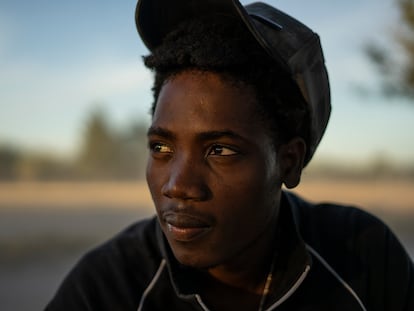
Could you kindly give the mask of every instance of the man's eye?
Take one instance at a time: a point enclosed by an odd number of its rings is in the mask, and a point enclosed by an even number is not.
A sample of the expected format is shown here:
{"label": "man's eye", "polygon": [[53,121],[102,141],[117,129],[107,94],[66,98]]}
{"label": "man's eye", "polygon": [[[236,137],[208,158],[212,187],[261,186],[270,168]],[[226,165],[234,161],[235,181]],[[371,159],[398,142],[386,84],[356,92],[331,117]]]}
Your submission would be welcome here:
{"label": "man's eye", "polygon": [[238,152],[228,147],[227,147],[220,145],[215,145],[213,146],[212,146],[208,154],[209,155],[210,155],[229,156],[238,154]]}
{"label": "man's eye", "polygon": [[166,144],[160,143],[156,142],[158,143],[154,143],[150,144],[150,149],[152,152],[159,153],[171,153],[173,152],[171,147]]}

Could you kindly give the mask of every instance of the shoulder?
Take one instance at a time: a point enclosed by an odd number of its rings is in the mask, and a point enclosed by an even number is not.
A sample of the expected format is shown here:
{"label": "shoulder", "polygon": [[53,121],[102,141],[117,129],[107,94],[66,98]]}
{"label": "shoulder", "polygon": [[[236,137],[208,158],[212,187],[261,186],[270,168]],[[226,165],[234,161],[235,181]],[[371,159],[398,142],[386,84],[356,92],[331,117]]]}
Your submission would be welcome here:
{"label": "shoulder", "polygon": [[357,207],[328,203],[310,203],[293,194],[289,193],[287,195],[299,231],[305,242],[319,253],[335,267],[346,274],[358,271],[387,272],[391,266],[397,266],[408,269],[413,266],[411,260],[398,238],[384,222],[375,216]]}
{"label": "shoulder", "polygon": [[[295,194],[289,193],[286,194],[294,215],[295,221],[302,236],[306,242],[315,244],[328,243],[330,247],[334,247],[336,243],[341,242],[348,241],[348,246],[354,246],[361,244],[368,243],[374,239],[378,242],[387,240],[393,234],[387,225],[380,219],[368,212],[363,210],[359,207],[343,205],[332,203],[312,203],[304,200]],[[342,244],[341,247],[347,246]]]}
{"label": "shoulder", "polygon": [[85,256],[85,258],[103,257],[110,256],[108,257],[116,256],[125,257],[127,258],[132,255],[143,255],[148,252],[155,251],[153,247],[157,245],[156,233],[157,223],[156,217],[148,218],[136,222],[123,230],[110,239],[94,249]]}
{"label": "shoulder", "polygon": [[[111,273],[117,274],[127,272],[123,270],[131,271],[132,268],[135,273],[144,273],[151,270],[150,267],[153,263],[155,267],[159,264],[156,259],[162,260],[156,236],[156,230],[157,222],[155,218],[150,218],[139,221],[133,224],[122,231],[109,240],[85,254],[78,263],[75,268],[83,273],[90,271],[102,270],[107,275]],[[91,276],[97,278],[99,274]]]}
{"label": "shoulder", "polygon": [[66,277],[56,293],[47,310],[87,310],[91,309],[108,310],[127,310],[136,306],[139,293],[143,291],[156,270],[162,259],[156,235],[158,221],[154,218],[139,221],[124,230],[108,241],[88,252],[82,257]]}
{"label": "shoulder", "polygon": [[299,231],[306,244],[318,253],[365,301],[369,305],[375,309],[385,305],[385,310],[412,310],[403,306],[414,305],[414,272],[413,263],[406,251],[390,228],[381,220],[375,216],[357,207],[328,203],[310,203],[289,192],[287,196]]}

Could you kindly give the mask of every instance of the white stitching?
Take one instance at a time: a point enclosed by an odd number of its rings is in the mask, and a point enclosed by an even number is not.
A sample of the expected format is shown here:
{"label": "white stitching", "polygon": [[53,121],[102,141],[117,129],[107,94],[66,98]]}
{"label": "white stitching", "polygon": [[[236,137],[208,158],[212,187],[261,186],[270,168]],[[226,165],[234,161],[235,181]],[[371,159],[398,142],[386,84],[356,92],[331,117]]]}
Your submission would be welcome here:
{"label": "white stitching", "polygon": [[265,310],[268,311],[272,310],[279,306],[285,301],[294,293],[304,280],[306,277],[310,269],[310,265],[307,265],[302,273],[298,279],[288,291],[283,296],[267,309]]}
{"label": "white stitching", "polygon": [[201,295],[196,294],[195,296],[197,301],[204,311],[210,311],[206,305],[205,305],[200,296]]}
{"label": "white stitching", "polygon": [[355,292],[350,286],[350,285],[345,282],[338,274],[325,260],[319,253],[310,246],[306,244],[307,249],[315,256],[336,279],[347,289],[356,300],[359,304],[361,308],[363,311],[367,311],[367,310],[359,297]]}
{"label": "white stitching", "polygon": [[166,264],[166,260],[164,259],[162,259],[162,260],[157,271],[154,276],[147,288],[145,290],[141,298],[140,303],[138,307],[137,311],[141,311],[146,297],[152,289],[160,276]]}

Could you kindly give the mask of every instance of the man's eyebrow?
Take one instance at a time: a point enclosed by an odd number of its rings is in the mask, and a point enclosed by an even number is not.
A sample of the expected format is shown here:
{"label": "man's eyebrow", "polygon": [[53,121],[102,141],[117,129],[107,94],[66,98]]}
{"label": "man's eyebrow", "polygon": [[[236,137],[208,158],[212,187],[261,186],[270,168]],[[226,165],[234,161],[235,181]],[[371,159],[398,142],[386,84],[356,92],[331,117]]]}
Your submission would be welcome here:
{"label": "man's eyebrow", "polygon": [[175,136],[172,132],[166,129],[159,127],[155,127],[151,126],[148,130],[147,132],[147,136],[154,135],[170,139],[174,138]]}
{"label": "man's eyebrow", "polygon": [[[197,134],[197,139],[201,141],[213,140],[221,138],[227,137],[239,140],[246,140],[242,136],[231,130],[218,130],[220,131],[214,130],[216,131],[210,131],[202,132]],[[176,137],[176,135],[171,131],[167,129],[160,127],[155,126],[155,127],[151,126],[147,131],[147,135],[149,136],[153,135],[162,137],[168,139],[172,139]]]}
{"label": "man's eyebrow", "polygon": [[242,136],[238,134],[233,131],[229,130],[225,130],[221,131],[211,131],[203,132],[198,134],[198,139],[206,141],[207,140],[213,140],[221,138],[227,137],[239,140],[245,140]]}

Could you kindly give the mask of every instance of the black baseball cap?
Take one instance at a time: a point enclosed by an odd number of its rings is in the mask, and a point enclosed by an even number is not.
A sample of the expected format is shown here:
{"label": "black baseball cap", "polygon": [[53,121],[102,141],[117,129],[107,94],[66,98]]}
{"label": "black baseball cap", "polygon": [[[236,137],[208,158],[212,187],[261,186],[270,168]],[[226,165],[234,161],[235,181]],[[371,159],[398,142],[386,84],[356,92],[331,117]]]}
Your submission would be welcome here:
{"label": "black baseball cap", "polygon": [[331,111],[329,81],[319,37],[316,33],[302,23],[283,12],[265,3],[257,2],[244,6],[237,0],[139,0],[136,7],[135,18],[138,31],[144,43],[150,51],[161,45],[165,36],[185,20],[192,19],[215,13],[220,13],[234,16],[240,19],[247,27],[249,33],[254,36],[259,46],[265,50],[292,78],[299,87],[304,98],[309,106],[310,116],[309,140],[307,142],[307,152],[305,160],[306,165],[312,157],[325,131]]}

